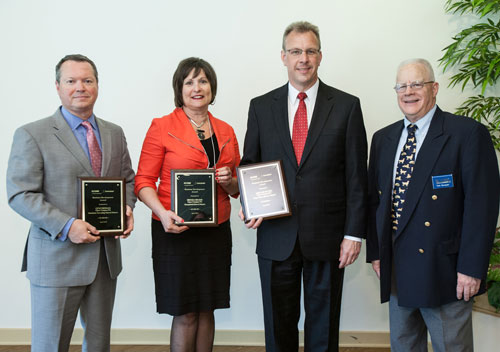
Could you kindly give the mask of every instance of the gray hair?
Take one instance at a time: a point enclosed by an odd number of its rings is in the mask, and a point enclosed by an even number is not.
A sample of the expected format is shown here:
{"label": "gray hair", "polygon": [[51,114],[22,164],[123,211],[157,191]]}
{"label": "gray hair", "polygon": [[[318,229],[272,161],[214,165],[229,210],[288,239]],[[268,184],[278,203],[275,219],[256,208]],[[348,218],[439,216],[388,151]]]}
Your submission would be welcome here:
{"label": "gray hair", "polygon": [[306,21],[298,21],[290,24],[285,30],[282,41],[282,48],[284,52],[286,50],[285,45],[285,41],[287,36],[293,31],[300,33],[312,32],[316,37],[318,42],[319,48],[317,49],[321,49],[321,44],[319,32],[319,28],[317,26],[310,23]]}
{"label": "gray hair", "polygon": [[57,82],[60,83],[60,78],[61,74],[60,70],[63,63],[67,61],[86,62],[90,64],[93,70],[96,81],[97,83],[98,81],[98,74],[96,66],[92,60],[85,56],[80,54],[69,54],[71,55],[67,55],[61,59],[55,67],[56,79]]}
{"label": "gray hair", "polygon": [[405,60],[399,64],[397,71],[397,75],[399,74],[400,70],[404,67],[408,65],[414,64],[418,64],[422,65],[425,69],[431,81],[435,81],[435,77],[434,72],[432,66],[428,60],[421,58],[413,58],[411,59]]}

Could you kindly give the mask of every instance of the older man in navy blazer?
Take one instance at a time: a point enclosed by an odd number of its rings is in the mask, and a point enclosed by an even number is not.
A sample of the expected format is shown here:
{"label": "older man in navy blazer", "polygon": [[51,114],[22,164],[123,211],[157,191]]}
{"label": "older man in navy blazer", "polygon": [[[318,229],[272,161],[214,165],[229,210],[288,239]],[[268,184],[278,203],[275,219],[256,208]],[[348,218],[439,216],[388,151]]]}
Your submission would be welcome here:
{"label": "older man in navy blazer", "polygon": [[485,280],[498,214],[500,185],[497,160],[490,136],[485,126],[471,119],[442,111],[435,103],[439,87],[428,60],[413,59],[404,62],[399,66],[395,88],[399,106],[406,118],[376,132],[372,141],[369,165],[369,225],[367,237],[367,261],[371,263],[380,280],[382,302],[389,301],[391,340],[391,351],[427,351],[427,330],[430,334],[434,351],[473,351],[471,311],[472,297],[485,291]]}

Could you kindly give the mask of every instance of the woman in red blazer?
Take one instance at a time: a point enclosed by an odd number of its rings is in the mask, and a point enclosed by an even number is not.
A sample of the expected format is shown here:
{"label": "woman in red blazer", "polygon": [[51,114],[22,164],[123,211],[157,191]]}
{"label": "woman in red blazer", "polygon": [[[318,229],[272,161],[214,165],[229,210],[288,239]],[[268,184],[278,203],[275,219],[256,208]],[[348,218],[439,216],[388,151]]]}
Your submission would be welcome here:
{"label": "woman in red blazer", "polygon": [[[174,316],[171,331],[171,351],[197,350],[212,350],[214,331],[214,309],[229,307],[229,290],[232,240],[229,221],[230,211],[230,195],[237,197],[238,191],[235,168],[239,165],[240,157],[237,139],[231,126],[212,116],[207,107],[215,100],[217,85],[216,75],[210,64],[200,58],[189,58],[180,62],[173,78],[176,109],[170,114],[153,120],[144,141],[135,182],[135,193],[152,211],[152,252],[157,308],[157,313],[166,313]],[[171,210],[171,169],[202,169],[216,168],[218,212],[218,227],[197,227],[177,226],[174,222],[183,223],[183,219]]]}

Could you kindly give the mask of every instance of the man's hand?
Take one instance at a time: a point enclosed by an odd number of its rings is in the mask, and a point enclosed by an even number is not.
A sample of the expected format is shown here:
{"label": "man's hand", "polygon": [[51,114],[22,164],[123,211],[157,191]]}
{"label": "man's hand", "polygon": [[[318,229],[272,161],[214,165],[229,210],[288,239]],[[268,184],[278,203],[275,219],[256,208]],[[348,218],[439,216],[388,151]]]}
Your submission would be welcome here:
{"label": "man's hand", "polygon": [[479,291],[481,280],[461,273],[457,272],[457,297],[459,300],[463,298],[466,302]]}
{"label": "man's hand", "polygon": [[128,238],[133,230],[134,226],[134,222],[133,211],[131,207],[127,205],[126,208],[126,225],[127,227],[124,232],[123,235],[119,236],[115,236],[115,240],[119,238],[124,239]]}
{"label": "man's hand", "polygon": [[380,260],[374,260],[371,262],[372,266],[372,267],[378,278],[379,280],[380,278]]}
{"label": "man's hand", "polygon": [[70,241],[76,244],[91,243],[95,242],[100,239],[99,232],[95,227],[88,223],[84,221],[79,219],[75,219],[70,228],[68,233],[68,237]]}
{"label": "man's hand", "polygon": [[239,215],[240,219],[245,222],[245,226],[249,229],[257,229],[261,224],[263,220],[263,218],[261,217],[252,219],[248,221],[245,221],[243,212],[241,207],[240,206]]}
{"label": "man's hand", "polygon": [[339,268],[344,268],[349,265],[353,263],[357,258],[360,252],[361,248],[361,242],[350,240],[344,238],[342,242],[340,247]]}

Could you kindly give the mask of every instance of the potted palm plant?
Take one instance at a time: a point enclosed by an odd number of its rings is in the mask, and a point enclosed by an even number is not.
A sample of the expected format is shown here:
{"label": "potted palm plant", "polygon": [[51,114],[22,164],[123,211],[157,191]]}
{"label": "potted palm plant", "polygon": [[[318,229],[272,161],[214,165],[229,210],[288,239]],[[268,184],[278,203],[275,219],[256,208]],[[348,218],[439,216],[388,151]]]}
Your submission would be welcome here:
{"label": "potted palm plant", "polygon": [[[500,0],[446,0],[445,11],[453,15],[460,15],[469,14],[477,17],[477,23],[463,29],[452,38],[452,43],[443,49],[444,54],[439,61],[444,71],[453,70],[453,74],[449,86],[460,85],[462,91],[471,86],[476,94],[467,98],[457,110],[457,114],[468,116],[486,125],[489,131],[496,150],[500,152],[500,97],[494,95],[496,85],[500,75]],[[500,232],[497,228],[494,246],[490,258],[490,264],[487,277],[488,299],[489,304],[495,308],[485,309],[500,312]]]}
{"label": "potted palm plant", "polygon": [[495,241],[490,258],[490,263],[488,271],[487,279],[488,295],[488,301],[491,306],[495,307],[497,314],[500,310],[500,228],[498,228],[495,237]]}

